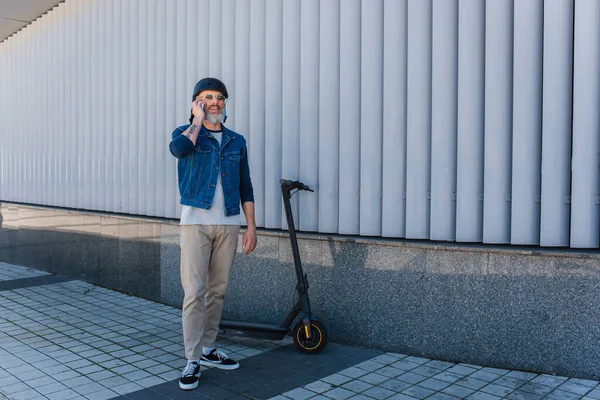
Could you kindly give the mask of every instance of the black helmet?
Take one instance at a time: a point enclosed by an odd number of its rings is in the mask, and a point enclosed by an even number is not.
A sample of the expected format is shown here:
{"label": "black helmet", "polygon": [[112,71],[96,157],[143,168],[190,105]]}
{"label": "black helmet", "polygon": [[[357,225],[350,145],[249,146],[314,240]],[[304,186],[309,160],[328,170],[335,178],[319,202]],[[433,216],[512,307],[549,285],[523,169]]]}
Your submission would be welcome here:
{"label": "black helmet", "polygon": [[195,100],[196,95],[200,92],[207,90],[211,90],[221,92],[225,98],[228,98],[228,93],[224,83],[217,79],[208,77],[200,80],[196,84],[194,88],[192,101]]}

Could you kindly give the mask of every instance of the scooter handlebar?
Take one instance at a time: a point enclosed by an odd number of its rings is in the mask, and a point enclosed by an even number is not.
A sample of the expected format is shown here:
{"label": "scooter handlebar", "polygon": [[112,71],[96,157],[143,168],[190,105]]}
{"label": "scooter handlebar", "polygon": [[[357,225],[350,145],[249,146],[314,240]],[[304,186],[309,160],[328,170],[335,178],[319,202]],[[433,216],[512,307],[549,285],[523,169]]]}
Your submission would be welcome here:
{"label": "scooter handlebar", "polygon": [[312,192],[315,192],[306,185],[299,181],[293,181],[282,179],[280,179],[280,185],[285,187],[289,189],[290,190],[296,189],[300,190],[304,190]]}

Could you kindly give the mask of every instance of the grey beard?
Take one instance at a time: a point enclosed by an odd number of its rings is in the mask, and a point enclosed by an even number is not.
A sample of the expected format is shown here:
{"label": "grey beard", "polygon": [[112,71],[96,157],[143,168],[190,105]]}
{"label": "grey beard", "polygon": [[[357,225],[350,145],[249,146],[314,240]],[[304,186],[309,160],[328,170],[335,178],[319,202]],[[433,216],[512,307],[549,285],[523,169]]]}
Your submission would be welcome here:
{"label": "grey beard", "polygon": [[207,122],[215,124],[217,123],[221,123],[223,120],[224,116],[224,112],[222,111],[218,114],[206,114],[205,119]]}

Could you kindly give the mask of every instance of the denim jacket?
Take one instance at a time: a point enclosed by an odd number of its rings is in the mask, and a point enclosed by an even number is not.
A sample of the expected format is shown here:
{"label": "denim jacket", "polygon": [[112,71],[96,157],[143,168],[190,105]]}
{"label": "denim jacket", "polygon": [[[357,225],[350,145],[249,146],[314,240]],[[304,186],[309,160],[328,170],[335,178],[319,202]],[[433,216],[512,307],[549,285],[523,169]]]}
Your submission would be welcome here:
{"label": "denim jacket", "polygon": [[211,208],[219,173],[221,174],[221,179],[225,204],[225,212],[227,216],[240,214],[240,202],[254,202],[253,191],[249,169],[246,142],[242,136],[222,126],[222,139],[220,148],[216,138],[202,125],[195,145],[182,133],[189,128],[190,124],[177,127],[172,134],[172,140],[169,146],[170,151],[178,160],[178,176],[181,204],[206,209]]}

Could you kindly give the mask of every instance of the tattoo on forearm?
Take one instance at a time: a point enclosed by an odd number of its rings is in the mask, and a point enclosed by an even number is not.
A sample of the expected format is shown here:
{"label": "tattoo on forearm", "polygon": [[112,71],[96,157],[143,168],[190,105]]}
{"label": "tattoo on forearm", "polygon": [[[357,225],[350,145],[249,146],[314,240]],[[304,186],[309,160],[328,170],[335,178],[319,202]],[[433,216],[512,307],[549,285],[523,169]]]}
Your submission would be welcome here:
{"label": "tattoo on forearm", "polygon": [[196,125],[192,125],[189,130],[188,133],[185,134],[186,137],[191,138],[192,134],[193,134],[197,127]]}

